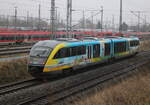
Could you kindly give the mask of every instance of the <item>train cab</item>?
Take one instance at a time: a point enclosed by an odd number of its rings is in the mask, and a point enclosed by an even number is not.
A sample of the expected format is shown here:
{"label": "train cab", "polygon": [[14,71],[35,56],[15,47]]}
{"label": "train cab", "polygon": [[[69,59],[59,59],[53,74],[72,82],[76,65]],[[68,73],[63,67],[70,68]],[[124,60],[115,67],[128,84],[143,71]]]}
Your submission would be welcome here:
{"label": "train cab", "polygon": [[30,52],[28,67],[28,70],[31,75],[38,74],[42,73],[44,69],[44,67],[47,61],[49,56],[53,50],[54,47],[57,43],[58,45],[58,43],[47,41],[41,41],[39,42],[33,46]]}
{"label": "train cab", "polygon": [[137,54],[139,49],[140,43],[139,38],[135,37],[131,38],[128,39],[129,45],[129,50],[131,54],[134,54],[132,53]]}

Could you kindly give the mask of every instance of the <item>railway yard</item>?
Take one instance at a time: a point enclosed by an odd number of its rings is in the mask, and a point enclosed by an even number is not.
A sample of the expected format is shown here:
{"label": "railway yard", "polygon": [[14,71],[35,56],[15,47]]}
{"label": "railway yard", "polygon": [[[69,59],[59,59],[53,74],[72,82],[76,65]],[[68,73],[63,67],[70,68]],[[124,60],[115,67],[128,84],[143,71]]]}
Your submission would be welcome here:
{"label": "railway yard", "polygon": [[[27,79],[12,83],[3,85],[0,86],[0,103],[6,105],[37,105],[65,104],[74,103],[73,99],[74,100],[78,99],[82,99],[81,96],[85,97],[85,95],[92,94],[91,92],[94,91],[95,87],[102,89],[105,87],[111,86],[112,84],[117,83],[121,80],[123,80],[133,76],[137,73],[142,71],[139,71],[136,69],[144,65],[149,64],[150,59],[150,55],[149,48],[147,45],[149,45],[149,41],[147,42],[143,42],[141,45],[141,52],[137,55],[133,57],[126,58],[118,60],[112,63],[105,63],[100,65],[92,66],[88,68],[85,68],[81,70],[80,69],[70,74],[71,73],[65,73],[67,74],[57,77],[55,77],[45,81],[43,81],[33,78],[29,75],[26,77],[31,79]],[[18,75],[20,74],[15,74]]]}
{"label": "railway yard", "polygon": [[2,0],[0,4],[0,105],[150,105],[150,13],[149,0],[141,1],[143,0],[110,0],[112,1],[104,0],[43,0]]}
{"label": "railway yard", "polygon": [[[40,79],[34,78],[27,72],[27,68],[28,56],[33,44],[21,45],[17,45],[5,46],[1,47],[0,52],[0,103],[3,105],[53,105],[51,104],[62,105],[79,104],[83,105],[85,99],[86,105],[86,99],[90,96],[94,95],[93,93],[97,94],[100,90],[100,92],[106,89],[114,86],[117,84],[121,84],[121,82],[133,77],[143,72],[141,69],[137,69],[150,64],[150,55],[150,45],[149,47],[150,42],[147,36],[140,39],[140,47],[137,55],[128,57],[105,63],[94,65],[96,66],[90,66],[70,72],[66,72],[62,75],[56,77],[52,77],[48,79]],[[79,99],[79,103],[75,102]]]}
{"label": "railway yard", "polygon": [[[133,57],[124,58],[114,61],[116,62],[104,63],[99,65],[87,67],[82,69],[78,69],[77,71],[69,72],[59,76],[60,77],[54,77],[50,78],[47,80],[41,80],[34,78],[27,73],[27,58],[23,58],[14,59],[14,62],[9,65],[8,65],[11,61],[12,60],[5,61],[1,61],[0,68],[2,73],[1,78],[0,76],[1,81],[0,81],[3,85],[0,86],[0,103],[4,105],[45,105],[60,104],[64,105],[72,103],[77,103],[73,100],[80,100],[85,98],[85,96],[91,95],[95,90],[95,89],[100,91],[104,89],[112,86],[135,75],[136,74],[141,72],[143,72],[137,69],[145,65],[149,65],[150,57],[150,53],[149,40],[142,40],[140,45],[139,54]],[[5,54],[7,56],[11,54],[15,56],[20,56],[16,54],[18,53],[24,53],[28,54],[32,46],[17,47],[13,47],[1,48],[0,50],[5,52],[4,54],[2,51],[2,58],[5,58]],[[2,72],[3,70],[7,71],[6,73]]]}

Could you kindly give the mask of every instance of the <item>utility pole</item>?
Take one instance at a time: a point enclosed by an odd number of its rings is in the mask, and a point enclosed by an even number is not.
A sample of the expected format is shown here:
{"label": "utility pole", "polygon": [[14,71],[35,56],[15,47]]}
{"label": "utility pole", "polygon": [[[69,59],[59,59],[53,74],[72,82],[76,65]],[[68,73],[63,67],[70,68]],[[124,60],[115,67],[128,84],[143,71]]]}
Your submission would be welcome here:
{"label": "utility pole", "polygon": [[103,32],[103,12],[104,14],[103,6],[101,6],[101,32]]}
{"label": "utility pole", "polygon": [[48,31],[51,31],[51,10],[49,10],[49,14],[50,12],[49,17],[50,15],[49,20],[49,27]]}
{"label": "utility pole", "polygon": [[59,28],[60,18],[60,13],[58,12],[57,20],[58,18],[57,22],[58,20],[58,26]]}
{"label": "utility pole", "polygon": [[120,0],[120,15],[119,28],[119,32],[122,32],[122,0]]}
{"label": "utility pole", "polygon": [[34,19],[33,18],[33,14],[30,14],[30,17],[32,30],[34,30],[35,25],[33,21]]}
{"label": "utility pole", "polygon": [[41,5],[39,3],[39,6],[38,17],[39,15],[38,20],[39,24],[38,22],[39,26],[38,24],[38,30],[41,30]]}
{"label": "utility pole", "polygon": [[140,11],[136,11],[138,12],[138,32],[140,32]]}
{"label": "utility pole", "polygon": [[29,23],[29,11],[27,11],[27,18],[26,16],[27,20],[27,26]]}
{"label": "utility pole", "polygon": [[147,25],[147,16],[145,14],[145,25]]}
{"label": "utility pole", "polygon": [[113,33],[115,30],[114,19],[114,15],[112,15],[112,29]]}
{"label": "utility pole", "polygon": [[69,20],[70,8],[69,10],[70,6],[70,0],[67,0],[67,22],[66,26],[67,24],[66,28],[67,34],[67,38],[69,35]]}
{"label": "utility pole", "polygon": [[147,32],[148,31],[147,28],[147,16],[145,14],[145,20],[144,22],[145,30],[143,31]]}
{"label": "utility pole", "polygon": [[7,15],[7,30],[9,27],[9,15]]}
{"label": "utility pole", "polygon": [[67,33],[67,37],[72,37],[70,36],[70,32],[72,29],[72,0],[67,0],[67,28],[66,26],[67,30],[66,28]]}
{"label": "utility pole", "polygon": [[17,7],[13,7],[15,8],[15,30],[17,27]]}
{"label": "utility pole", "polygon": [[59,7],[55,7],[55,32],[57,30],[58,26],[58,13],[57,8]]}
{"label": "utility pole", "polygon": [[[72,32],[72,0],[70,0],[70,32]],[[71,34],[70,37],[72,37]]]}
{"label": "utility pole", "polygon": [[83,9],[83,29],[85,32],[85,11]]}
{"label": "utility pole", "polygon": [[94,29],[94,20],[93,11],[91,12],[92,18],[92,32]]}
{"label": "utility pole", "polygon": [[[144,13],[144,11],[131,11],[131,13],[137,17],[138,17],[138,21],[137,25],[138,23],[137,32],[140,32],[140,25],[141,13]],[[136,15],[136,13],[137,13],[137,14]],[[144,19],[144,21],[145,21],[145,20]]]}
{"label": "utility pole", "polygon": [[51,0],[51,27],[52,35],[52,39],[55,39],[55,34],[54,36],[55,28],[55,0]]}

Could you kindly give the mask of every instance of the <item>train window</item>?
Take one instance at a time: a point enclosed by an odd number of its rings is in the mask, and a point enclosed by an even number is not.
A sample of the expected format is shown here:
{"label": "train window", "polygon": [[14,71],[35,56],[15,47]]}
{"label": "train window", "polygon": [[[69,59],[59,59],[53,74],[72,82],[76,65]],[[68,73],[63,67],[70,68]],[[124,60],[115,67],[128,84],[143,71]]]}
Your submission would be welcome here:
{"label": "train window", "polygon": [[63,48],[59,50],[55,56],[54,59],[58,59],[68,57],[70,57],[70,48]]}
{"label": "train window", "polygon": [[71,56],[76,56],[77,54],[77,47],[73,47],[69,48],[71,49]]}
{"label": "train window", "polygon": [[65,53],[64,51],[64,57],[70,57],[71,56],[70,52],[70,48],[64,48]]}
{"label": "train window", "polygon": [[24,39],[24,35],[20,35],[20,40],[23,40]]}
{"label": "train window", "polygon": [[44,47],[36,46],[37,47],[33,47],[31,50],[30,54],[31,56],[42,57],[48,57],[52,50],[52,49],[48,47]]}
{"label": "train window", "polygon": [[7,41],[8,39],[9,41],[9,36],[8,35],[5,37]]}
{"label": "train window", "polygon": [[105,43],[105,50],[104,54],[105,56],[109,56],[110,54],[110,48],[111,50],[110,45],[110,43]]}
{"label": "train window", "polygon": [[63,58],[63,49],[60,49],[57,53],[54,58],[55,59]]}
{"label": "train window", "polygon": [[28,35],[28,40],[30,40],[31,39],[31,35]]}
{"label": "train window", "polygon": [[80,47],[76,47],[77,51],[77,54],[75,55],[82,55],[86,53],[86,49],[85,46],[78,46]]}
{"label": "train window", "polygon": [[85,46],[81,46],[81,50],[82,48],[81,53],[82,54],[86,54],[86,47]]}
{"label": "train window", "polygon": [[13,40],[14,37],[13,36],[9,36],[8,39],[9,40]]}
{"label": "train window", "polygon": [[41,38],[45,38],[47,36],[45,35],[39,35],[40,40]]}
{"label": "train window", "polygon": [[100,44],[95,44],[97,45],[93,45],[93,58],[101,57],[100,56]]}
{"label": "train window", "polygon": [[133,47],[138,46],[139,45],[139,41],[137,40],[133,40],[135,41],[130,41],[130,46]]}
{"label": "train window", "polygon": [[71,49],[71,56],[83,55],[86,54],[86,47],[84,46],[79,46],[77,47],[73,47],[69,48]]}
{"label": "train window", "polygon": [[70,47],[66,48],[63,48],[58,51],[54,58],[55,59],[64,58],[68,57],[81,55],[86,54],[86,47],[84,46],[79,46],[77,47],[72,47],[68,48]]}
{"label": "train window", "polygon": [[19,40],[21,39],[20,35],[16,35],[16,39]]}
{"label": "train window", "polygon": [[28,35],[26,35],[25,34],[24,39],[28,39]]}
{"label": "train window", "polygon": [[126,43],[127,42],[118,42],[114,44],[114,53],[119,53],[127,51],[126,50],[126,46],[127,48]]}
{"label": "train window", "polygon": [[5,40],[5,36],[3,34],[1,37],[1,40]]}
{"label": "train window", "polygon": [[1,35],[0,36],[0,40],[3,40],[3,37],[5,36]]}
{"label": "train window", "polygon": [[50,36],[48,35],[46,35],[45,38],[50,38]]}
{"label": "train window", "polygon": [[8,35],[4,38],[7,40],[9,40],[9,36]]}

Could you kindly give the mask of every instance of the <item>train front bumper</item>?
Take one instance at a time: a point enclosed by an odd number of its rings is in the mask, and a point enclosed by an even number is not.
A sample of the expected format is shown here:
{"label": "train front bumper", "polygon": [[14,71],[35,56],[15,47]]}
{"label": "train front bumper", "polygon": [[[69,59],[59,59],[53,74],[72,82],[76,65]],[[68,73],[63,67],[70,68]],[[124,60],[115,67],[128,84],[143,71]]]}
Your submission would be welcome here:
{"label": "train front bumper", "polygon": [[31,74],[39,74],[43,73],[44,66],[40,66],[32,65],[28,65],[28,72]]}
{"label": "train front bumper", "polygon": [[28,65],[28,72],[34,77],[42,77],[40,78],[45,77],[51,77],[56,76],[62,74],[62,71],[60,70],[56,71],[44,72],[44,67],[46,66],[40,65],[42,66],[37,65],[39,66],[35,65]]}

